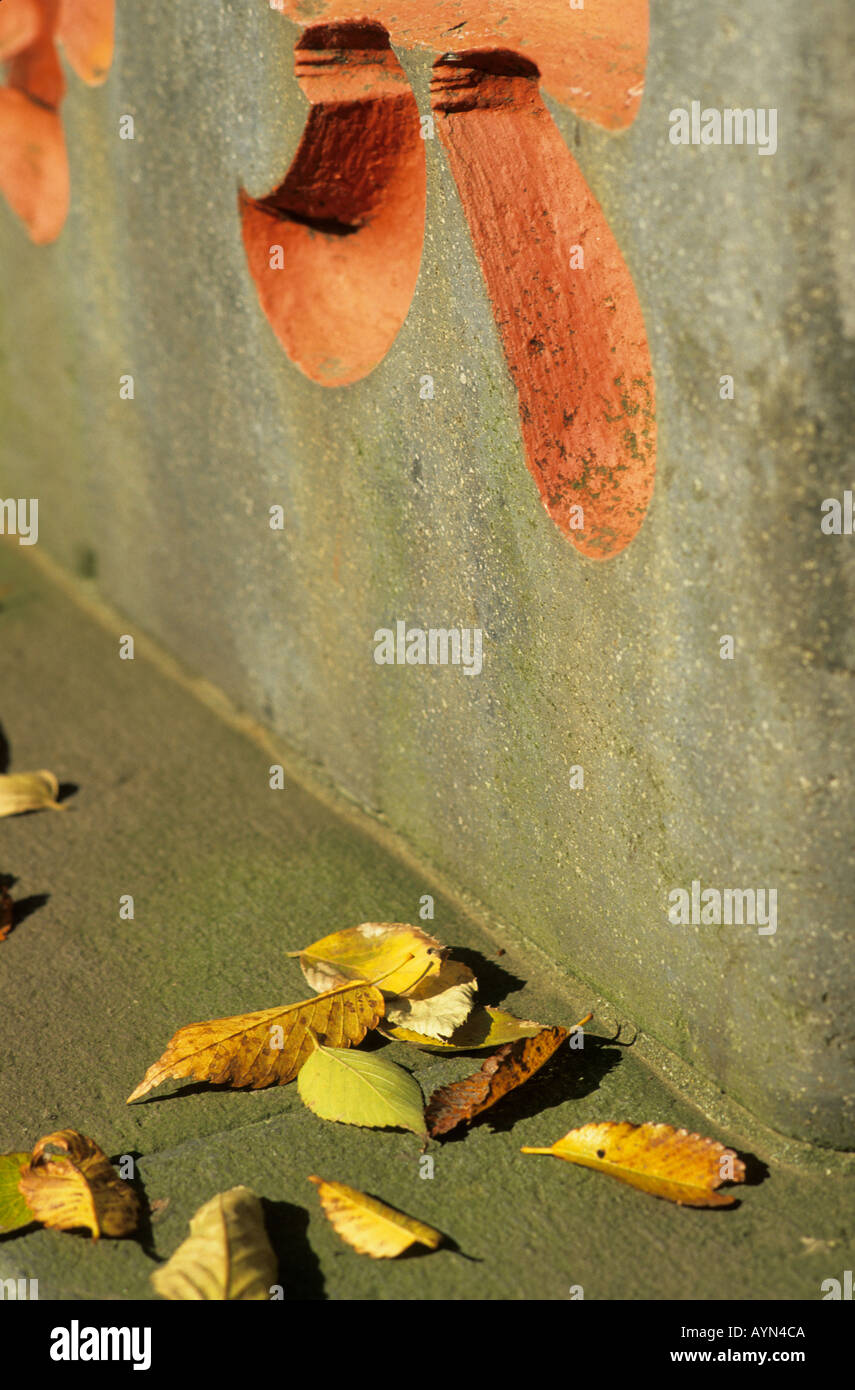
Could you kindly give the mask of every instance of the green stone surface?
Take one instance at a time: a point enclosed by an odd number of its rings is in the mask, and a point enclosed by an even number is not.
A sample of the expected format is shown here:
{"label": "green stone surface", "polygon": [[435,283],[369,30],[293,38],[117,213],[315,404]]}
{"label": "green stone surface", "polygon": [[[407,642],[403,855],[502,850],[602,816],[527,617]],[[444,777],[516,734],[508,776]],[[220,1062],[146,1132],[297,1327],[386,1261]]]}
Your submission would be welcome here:
{"label": "green stone surface", "polygon": [[[467,907],[391,851],[368,819],[290,781],[280,793],[266,787],[271,753],[218,716],[138,649],[134,661],[119,660],[119,633],[95,622],[8,544],[0,544],[0,631],[7,673],[2,720],[14,771],[46,766],[77,789],[64,795],[68,810],[4,819],[1,870],[16,877],[12,896],[33,908],[0,947],[0,1152],[25,1148],[45,1134],[70,1125],[92,1136],[113,1159],[134,1155],[141,1190],[156,1212],[141,1240],[100,1240],[40,1229],[0,1239],[0,1278],[38,1278],[41,1299],[152,1298],[148,1275],[186,1236],[189,1217],[216,1192],[244,1183],[264,1198],[286,1299],[569,1299],[571,1285],[583,1285],[585,1299],[819,1299],[821,1281],[852,1267],[855,1161],[776,1138],[735,1107],[680,1076],[681,1095],[655,1047],[579,981],[565,976],[506,927],[479,922]],[[522,1016],[569,1024],[596,1009],[583,1051],[561,1051],[551,1066],[460,1136],[429,1144],[435,1177],[421,1179],[419,1139],[403,1132],[365,1130],[321,1121],[302,1106],[295,1085],[252,1093],[176,1085],[128,1107],[124,1100],[180,1024],[305,998],[307,990],[291,951],[332,929],[366,920],[415,920],[424,893],[435,895],[434,931],[477,970],[484,1002],[502,1002]],[[549,1144],[573,1126],[607,1119],[667,1122],[719,1138],[752,1158],[737,1207],[724,1211],[683,1210],[556,1159],[522,1156],[520,1146]],[[323,1217],[309,1173],[359,1187],[441,1229],[458,1247],[396,1261],[371,1261],[344,1246]],[[386,1055],[413,1070],[425,1093],[478,1067],[484,1056],[443,1058],[390,1043]],[[134,895],[135,920],[119,920],[119,897]]]}

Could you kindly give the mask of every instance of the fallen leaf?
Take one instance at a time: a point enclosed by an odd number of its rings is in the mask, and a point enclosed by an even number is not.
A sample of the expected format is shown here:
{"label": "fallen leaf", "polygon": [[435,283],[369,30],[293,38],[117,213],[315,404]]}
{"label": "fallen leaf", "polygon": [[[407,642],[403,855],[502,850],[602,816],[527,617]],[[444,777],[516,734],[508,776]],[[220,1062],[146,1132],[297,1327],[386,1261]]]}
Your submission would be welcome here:
{"label": "fallen leaf", "polygon": [[298,951],[287,954],[299,957],[304,976],[312,989],[328,990],[333,986],[356,980],[375,981],[382,977],[384,993],[401,995],[410,991],[426,976],[438,972],[443,960],[443,948],[437,940],[416,927],[407,924],[391,923],[375,924],[367,923],[334,933]]}
{"label": "fallen leaf", "polygon": [[[65,1230],[87,1227],[96,1239],[101,1235],[116,1237],[128,1235],[136,1229],[139,1213],[139,1200],[133,1187],[118,1176],[103,1151],[89,1138],[71,1128],[40,1138],[22,1174],[19,1189],[36,1219],[48,1227]],[[48,1148],[63,1150],[60,1154],[48,1153]]]}
{"label": "fallen leaf", "polygon": [[70,64],[78,76],[89,85],[100,85],[106,78],[112,61],[114,41],[114,18],[115,0],[61,0],[56,32],[57,38],[62,42]]}
{"label": "fallen leaf", "polygon": [[440,1053],[451,1053],[473,1051],[499,1046],[527,1037],[532,1037],[543,1030],[544,1024],[532,1021],[518,1019],[509,1013],[494,1007],[475,1006],[464,1023],[445,1040],[437,1040],[406,1027],[388,1027],[389,1011],[387,1004],[387,1023],[377,1031],[389,1039],[413,1044],[425,1050]]}
{"label": "fallen leaf", "polygon": [[397,1256],[416,1242],[435,1250],[444,1238],[440,1232],[368,1195],[339,1182],[329,1182],[311,1174],[308,1180],[316,1185],[325,1214],[340,1237],[359,1253],[378,1258],[389,1258]]}
{"label": "fallen leaf", "polygon": [[266,1301],[277,1279],[278,1263],[265,1229],[261,1204],[257,1196],[245,1186],[237,1186],[214,1197],[200,1208],[190,1221],[190,1235],[177,1249],[168,1262],[151,1275],[151,1281],[157,1293],[169,1300]]}
{"label": "fallen leaf", "polygon": [[322,1118],[343,1123],[375,1128],[396,1127],[407,1129],[425,1137],[424,1104],[421,1089],[413,1077],[401,1067],[375,1054],[319,1045],[300,1070],[297,1083],[300,1095],[307,1107]]}
{"label": "fallen leaf", "polygon": [[192,1024],[178,1029],[159,1060],[149,1067],[142,1081],[128,1098],[130,1104],[167,1079],[191,1079],[254,1089],[276,1083],[284,1084],[294,1079],[314,1048],[310,1031],[335,1047],[357,1044],[384,1015],[384,1000],[379,988],[359,983],[336,988],[309,1000],[252,1013]]}
{"label": "fallen leaf", "polygon": [[59,788],[56,777],[47,770],[34,773],[0,774],[0,817],[46,808],[60,810],[66,809],[57,800]]}
{"label": "fallen leaf", "polygon": [[474,974],[465,964],[452,960],[443,960],[438,972],[423,979],[406,994],[386,997],[386,1021],[392,1025],[406,1027],[436,1039],[448,1038],[467,1019],[472,1010],[477,984]]}
{"label": "fallen leaf", "polygon": [[548,1154],[605,1172],[652,1195],[683,1205],[706,1207],[731,1205],[736,1199],[732,1194],[714,1191],[724,1181],[744,1182],[745,1166],[735,1153],[718,1142],[666,1124],[641,1124],[606,1122],[589,1124],[571,1131],[548,1149],[524,1147],[522,1153]]}
{"label": "fallen leaf", "polygon": [[6,1233],[34,1223],[35,1218],[19,1189],[19,1184],[23,1169],[28,1164],[30,1157],[29,1152],[14,1152],[0,1155],[0,1233]]}
{"label": "fallen leaf", "polygon": [[429,1134],[433,1137],[450,1131],[491,1107],[507,1093],[521,1085],[546,1063],[570,1034],[564,1027],[548,1027],[531,1037],[525,1037],[504,1046],[486,1060],[478,1072],[460,1081],[441,1088],[431,1096],[425,1114]]}
{"label": "fallen leaf", "polygon": [[14,903],[5,885],[0,881],[0,941],[5,940],[9,934],[14,923]]}

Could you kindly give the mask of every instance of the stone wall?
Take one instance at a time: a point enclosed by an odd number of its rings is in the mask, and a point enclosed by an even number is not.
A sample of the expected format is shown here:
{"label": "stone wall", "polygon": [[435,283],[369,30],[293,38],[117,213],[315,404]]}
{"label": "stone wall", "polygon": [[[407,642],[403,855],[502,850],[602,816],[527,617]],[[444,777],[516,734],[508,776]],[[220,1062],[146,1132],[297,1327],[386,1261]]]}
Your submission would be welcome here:
{"label": "stone wall", "polygon": [[[426,138],[425,244],[411,308],[388,351],[369,376],[335,389],[317,384],[291,363],[261,309],[242,242],[239,189],[260,200],[283,181],[310,109],[293,73],[299,26],[258,0],[120,5],[115,60],[103,88],[71,87],[62,109],[71,167],[71,211],[57,241],[34,247],[9,209],[0,209],[0,496],[39,497],[39,544],[326,771],[350,795],[386,819],[416,851],[775,1128],[828,1146],[853,1147],[851,908],[855,539],[823,533],[821,503],[853,486],[848,454],[854,325],[846,54],[854,19],[843,3],[712,6],[689,0],[654,6],[643,102],[629,127],[609,130],[545,94],[550,114],[604,213],[634,282],[649,342],[657,402],[658,466],[651,507],[630,544],[608,560],[589,559],[546,511],[528,465],[516,389],[443,140]],[[399,621],[414,627],[483,629],[483,669],[376,664],[374,633]],[[778,148],[673,145],[670,111],[705,107],[777,110]],[[669,893],[707,887],[777,890],[777,928],[670,923]],[[420,113],[429,113],[433,50],[397,49]],[[120,398],[120,377],[133,375],[133,400]],[[134,115],[133,141],[118,134],[125,115]],[[272,506],[283,507],[284,529],[270,529]]]}

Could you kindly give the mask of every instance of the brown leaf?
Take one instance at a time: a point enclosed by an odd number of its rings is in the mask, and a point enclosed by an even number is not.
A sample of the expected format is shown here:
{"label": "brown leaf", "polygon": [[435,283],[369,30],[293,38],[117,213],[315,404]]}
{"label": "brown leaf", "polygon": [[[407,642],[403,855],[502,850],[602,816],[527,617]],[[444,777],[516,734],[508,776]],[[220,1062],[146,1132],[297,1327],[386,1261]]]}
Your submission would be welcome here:
{"label": "brown leaf", "polygon": [[714,1191],[725,1181],[744,1182],[745,1166],[735,1153],[717,1141],[665,1124],[617,1122],[590,1123],[570,1132],[547,1149],[524,1147],[522,1153],[548,1154],[607,1173],[650,1194],[683,1205],[706,1207],[731,1205],[735,1200],[733,1194]]}
{"label": "brown leaf", "polygon": [[[116,1237],[128,1235],[136,1229],[139,1213],[139,1200],[132,1186],[118,1176],[104,1153],[92,1140],[71,1128],[45,1136],[35,1145],[28,1165],[22,1171],[19,1189],[36,1219],[48,1227],[66,1230],[87,1227],[96,1239],[101,1235]],[[49,1148],[63,1150],[60,1154],[46,1153]]]}
{"label": "brown leaf", "polygon": [[507,1093],[521,1085],[548,1061],[569,1035],[569,1030],[562,1027],[545,1028],[534,1036],[506,1045],[486,1059],[479,1071],[460,1081],[441,1088],[432,1095],[425,1111],[425,1117],[429,1134],[433,1137],[449,1132],[462,1123],[467,1122],[493,1105]]}
{"label": "brown leaf", "polygon": [[187,1025],[176,1032],[159,1060],[149,1067],[143,1079],[127,1100],[133,1102],[167,1079],[191,1079],[254,1089],[292,1081],[314,1049],[313,1034],[319,1042],[341,1049],[357,1043],[384,1017],[384,1001],[381,991],[368,983],[345,985],[305,1001],[251,1013]]}

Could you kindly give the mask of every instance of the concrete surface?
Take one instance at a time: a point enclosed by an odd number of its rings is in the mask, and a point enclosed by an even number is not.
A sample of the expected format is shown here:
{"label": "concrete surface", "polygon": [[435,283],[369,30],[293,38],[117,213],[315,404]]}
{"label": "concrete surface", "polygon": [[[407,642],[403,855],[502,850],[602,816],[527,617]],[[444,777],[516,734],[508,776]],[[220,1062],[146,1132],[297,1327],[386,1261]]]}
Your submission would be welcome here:
{"label": "concrete surface", "polygon": [[[0,1238],[0,1277],[38,1277],[40,1298],[151,1298],[148,1274],[184,1240],[190,1215],[215,1192],[244,1182],[265,1198],[286,1298],[467,1299],[567,1299],[577,1283],[587,1298],[818,1299],[822,1281],[852,1267],[855,1161],[779,1140],[716,1094],[705,1113],[644,1060],[650,1043],[578,980],[569,979],[507,929],[486,924],[366,829],[372,823],[291,781],[282,793],[266,788],[271,748],[237,730],[138,649],[133,663],[118,659],[120,625],[102,626],[73,604],[17,547],[0,543],[0,634],[8,672],[1,715],[12,769],[49,766],[66,785],[69,811],[4,819],[0,871],[16,876],[13,895],[30,909],[0,950],[0,1151],[24,1147],[56,1128],[73,1126],[93,1136],[112,1157],[134,1154],[146,1201],[166,1203],[142,1240],[100,1241],[41,1229]],[[480,976],[482,999],[549,1022],[574,1023],[590,1006],[598,1010],[583,1054],[569,1054],[458,1139],[430,1143],[436,1176],[420,1179],[416,1137],[325,1123],[303,1108],[294,1085],[252,1093],[182,1088],[128,1108],[124,1100],[179,1024],[304,997],[303,977],[284,953],[335,927],[365,920],[414,919],[423,892],[436,895],[435,932],[461,950]],[[551,1142],[572,1127],[593,1119],[663,1120],[723,1139],[752,1160],[738,1207],[723,1211],[679,1210],[593,1172],[518,1153],[521,1145]],[[374,1262],[345,1248],[321,1215],[309,1172],[361,1187],[441,1228],[458,1246],[419,1258]],[[388,1055],[413,1069],[425,1093],[479,1065],[479,1058],[437,1058],[394,1045]],[[135,896],[134,922],[119,921],[119,896]]]}

